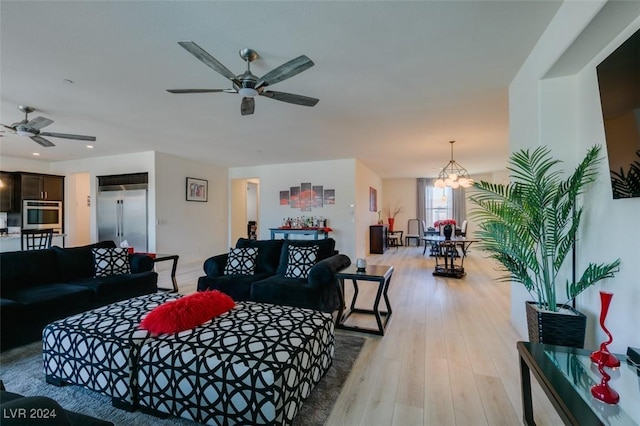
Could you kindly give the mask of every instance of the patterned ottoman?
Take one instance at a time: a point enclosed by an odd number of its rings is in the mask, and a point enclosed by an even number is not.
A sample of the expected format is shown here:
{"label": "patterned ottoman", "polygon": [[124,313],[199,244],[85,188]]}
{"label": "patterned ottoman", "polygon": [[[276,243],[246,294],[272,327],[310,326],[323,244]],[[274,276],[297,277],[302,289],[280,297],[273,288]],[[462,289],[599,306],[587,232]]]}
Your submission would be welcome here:
{"label": "patterned ottoman", "polygon": [[160,416],[168,414],[212,425],[241,425],[290,424],[308,395],[330,366],[334,356],[334,327],[331,315],[312,310],[250,302],[238,302],[234,309],[195,329],[171,335],[162,335],[146,341],[140,350],[138,371],[139,401],[141,410]]}
{"label": "patterned ottoman", "polygon": [[44,368],[47,382],[59,386],[66,384],[80,385],[112,397],[112,402],[115,407],[131,410],[135,405],[137,397],[136,376],[137,360],[140,347],[149,336],[148,332],[138,329],[141,317],[160,304],[181,297],[176,294],[158,293],[137,297],[66,318],[49,324],[43,331],[43,346]]}

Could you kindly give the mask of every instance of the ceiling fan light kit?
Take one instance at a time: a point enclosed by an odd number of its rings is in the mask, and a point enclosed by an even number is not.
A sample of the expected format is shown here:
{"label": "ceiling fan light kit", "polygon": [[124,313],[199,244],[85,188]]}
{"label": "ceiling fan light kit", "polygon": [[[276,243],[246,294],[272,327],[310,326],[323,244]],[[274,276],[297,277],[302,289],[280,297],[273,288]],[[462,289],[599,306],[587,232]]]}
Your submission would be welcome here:
{"label": "ceiling fan light kit", "polygon": [[292,77],[313,66],[313,61],[306,56],[302,55],[275,68],[260,78],[254,75],[250,69],[251,62],[260,57],[256,51],[246,48],[239,51],[240,57],[246,62],[247,68],[245,72],[236,76],[230,70],[198,45],[192,41],[183,41],[177,43],[199,60],[232,82],[232,88],[228,89],[167,89],[169,93],[177,94],[196,93],[216,93],[220,92],[240,94],[242,96],[241,109],[241,115],[250,115],[254,113],[255,103],[254,97],[263,96],[272,99],[293,104],[312,107],[318,103],[318,99],[295,94],[264,90],[269,86]]}
{"label": "ceiling fan light kit", "polygon": [[454,189],[461,187],[468,188],[474,184],[474,180],[470,176],[466,169],[456,162],[453,158],[453,145],[456,141],[450,141],[451,147],[451,159],[447,165],[441,169],[438,178],[434,182],[434,187],[441,188],[450,187]]}

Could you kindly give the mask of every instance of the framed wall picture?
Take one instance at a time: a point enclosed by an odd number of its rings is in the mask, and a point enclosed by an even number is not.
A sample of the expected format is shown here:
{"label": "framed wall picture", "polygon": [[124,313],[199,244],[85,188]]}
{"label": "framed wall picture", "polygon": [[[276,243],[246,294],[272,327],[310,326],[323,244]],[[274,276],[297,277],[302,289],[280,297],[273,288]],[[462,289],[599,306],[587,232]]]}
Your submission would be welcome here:
{"label": "framed wall picture", "polygon": [[186,201],[208,202],[208,181],[203,179],[199,179],[190,177],[186,177]]}
{"label": "framed wall picture", "polygon": [[370,187],[370,200],[369,211],[373,212],[377,212],[378,211],[377,206],[377,191],[374,187]]}

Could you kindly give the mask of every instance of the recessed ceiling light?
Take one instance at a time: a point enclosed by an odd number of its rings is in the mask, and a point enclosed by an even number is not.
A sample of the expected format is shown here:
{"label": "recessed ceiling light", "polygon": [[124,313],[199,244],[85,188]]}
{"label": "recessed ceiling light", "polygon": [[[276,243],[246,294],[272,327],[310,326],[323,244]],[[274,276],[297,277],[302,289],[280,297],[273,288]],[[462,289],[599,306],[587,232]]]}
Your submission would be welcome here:
{"label": "recessed ceiling light", "polygon": [[34,151],[33,156],[40,156],[40,153],[36,152],[35,153]]}
{"label": "recessed ceiling light", "polygon": [[95,147],[92,145],[86,145],[86,148],[88,149],[92,149]]}

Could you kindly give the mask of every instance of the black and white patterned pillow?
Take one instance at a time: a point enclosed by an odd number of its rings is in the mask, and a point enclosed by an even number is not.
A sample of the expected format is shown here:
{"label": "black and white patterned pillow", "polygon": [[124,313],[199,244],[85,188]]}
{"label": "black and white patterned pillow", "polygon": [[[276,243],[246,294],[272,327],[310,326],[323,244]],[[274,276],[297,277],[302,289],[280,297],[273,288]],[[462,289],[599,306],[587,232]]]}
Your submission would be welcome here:
{"label": "black and white patterned pillow", "polygon": [[127,274],[131,273],[128,251],[126,248],[93,248],[92,251],[94,257],[95,277],[103,277],[115,275]]}
{"label": "black and white patterned pillow", "polygon": [[237,274],[244,275],[253,275],[256,267],[256,261],[258,249],[253,247],[248,247],[244,248],[231,248],[229,253],[227,262],[223,274],[226,275],[233,275]]}
{"label": "black and white patterned pillow", "polygon": [[310,246],[304,247],[288,246],[288,260],[285,277],[294,278],[307,278],[310,269],[316,264],[319,247],[317,246]]}

